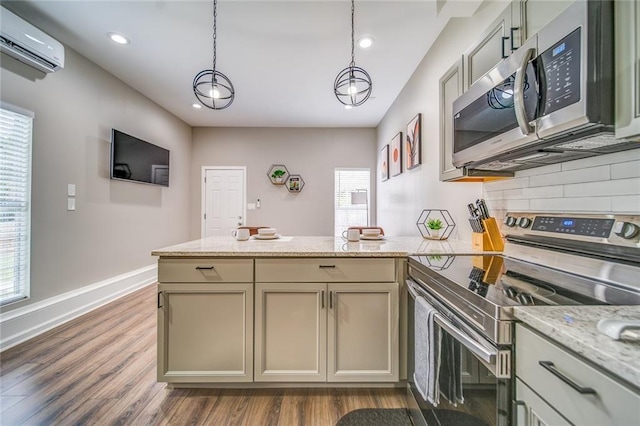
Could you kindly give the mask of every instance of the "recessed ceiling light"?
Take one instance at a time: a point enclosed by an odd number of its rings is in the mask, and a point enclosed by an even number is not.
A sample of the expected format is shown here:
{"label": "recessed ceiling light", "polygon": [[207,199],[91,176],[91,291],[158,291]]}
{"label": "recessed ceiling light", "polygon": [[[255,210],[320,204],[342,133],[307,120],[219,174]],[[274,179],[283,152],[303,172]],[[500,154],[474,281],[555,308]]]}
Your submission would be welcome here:
{"label": "recessed ceiling light", "polygon": [[358,40],[358,46],[362,48],[368,48],[373,44],[374,40],[372,37],[368,36],[364,36]]}
{"label": "recessed ceiling light", "polygon": [[202,106],[199,104],[195,103],[191,105],[193,106],[192,107],[196,109],[200,109]]}
{"label": "recessed ceiling light", "polygon": [[126,37],[122,35],[117,33],[111,32],[112,33],[108,33],[109,38],[114,42],[118,44],[124,45],[130,43],[130,40]]}

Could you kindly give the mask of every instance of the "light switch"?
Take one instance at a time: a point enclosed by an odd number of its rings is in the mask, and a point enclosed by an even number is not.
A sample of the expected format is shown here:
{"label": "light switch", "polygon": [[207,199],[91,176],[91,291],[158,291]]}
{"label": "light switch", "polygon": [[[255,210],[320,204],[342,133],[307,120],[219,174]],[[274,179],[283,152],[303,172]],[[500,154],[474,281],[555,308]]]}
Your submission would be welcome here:
{"label": "light switch", "polygon": [[68,202],[67,209],[69,211],[75,211],[76,209],[76,199],[74,198],[68,198]]}
{"label": "light switch", "polygon": [[67,195],[71,197],[75,197],[76,193],[76,185],[74,184],[68,184],[68,191]]}

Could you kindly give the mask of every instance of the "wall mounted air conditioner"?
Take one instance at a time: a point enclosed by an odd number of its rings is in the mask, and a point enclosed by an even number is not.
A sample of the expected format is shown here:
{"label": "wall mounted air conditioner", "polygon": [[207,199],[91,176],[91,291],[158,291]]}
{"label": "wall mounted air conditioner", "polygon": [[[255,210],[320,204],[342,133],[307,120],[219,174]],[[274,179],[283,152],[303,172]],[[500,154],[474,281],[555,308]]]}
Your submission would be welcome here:
{"label": "wall mounted air conditioner", "polygon": [[39,70],[47,73],[54,72],[64,67],[64,47],[61,43],[3,7],[0,7],[0,51],[7,54],[28,65]]}

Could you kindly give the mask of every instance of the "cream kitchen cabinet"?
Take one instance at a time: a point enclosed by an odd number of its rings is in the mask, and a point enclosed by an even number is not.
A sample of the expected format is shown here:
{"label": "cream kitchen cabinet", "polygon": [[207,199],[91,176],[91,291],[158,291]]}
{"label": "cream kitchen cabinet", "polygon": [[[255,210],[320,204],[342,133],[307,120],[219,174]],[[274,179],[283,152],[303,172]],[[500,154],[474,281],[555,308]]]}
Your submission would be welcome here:
{"label": "cream kitchen cabinet", "polygon": [[276,382],[397,382],[399,378],[399,306],[398,285],[395,281],[395,259],[390,259],[256,259],[255,381]]}
{"label": "cream kitchen cabinet", "polygon": [[565,424],[588,425],[628,425],[637,424],[640,417],[640,394],[561,346],[521,324],[516,324],[516,375],[518,380],[516,388],[516,412],[520,425],[538,424],[552,426]]}
{"label": "cream kitchen cabinet", "polygon": [[521,36],[522,28],[522,4],[520,0],[515,0],[510,2],[503,12],[496,19],[479,37],[477,42],[463,54],[464,68],[464,74],[463,85],[465,90],[502,60],[507,57],[522,44]]}
{"label": "cream kitchen cabinet", "polygon": [[525,34],[524,40],[526,40],[537,33],[576,0],[555,0],[551,1],[547,0],[523,0],[522,3],[524,22],[525,24],[523,34]]}
{"label": "cream kitchen cabinet", "polygon": [[253,260],[243,259],[160,259],[158,273],[158,318],[157,373],[158,381],[176,383],[249,382],[253,380]]}
{"label": "cream kitchen cabinet", "polygon": [[640,141],[640,4],[636,1],[616,1],[614,5],[615,9],[615,37],[616,79],[616,137],[632,140]]}

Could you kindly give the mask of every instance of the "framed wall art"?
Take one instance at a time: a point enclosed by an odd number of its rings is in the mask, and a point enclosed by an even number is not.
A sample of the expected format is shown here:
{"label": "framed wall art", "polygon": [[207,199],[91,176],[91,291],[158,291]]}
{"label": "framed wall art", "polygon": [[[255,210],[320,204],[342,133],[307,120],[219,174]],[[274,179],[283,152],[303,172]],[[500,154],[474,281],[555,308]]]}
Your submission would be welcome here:
{"label": "framed wall art", "polygon": [[419,113],[408,123],[406,131],[405,158],[405,170],[409,170],[414,168],[421,164],[421,114]]}
{"label": "framed wall art", "polygon": [[389,145],[387,144],[381,149],[380,166],[380,171],[381,181],[385,181],[389,179]]}
{"label": "framed wall art", "polygon": [[402,132],[400,132],[394,136],[391,142],[390,147],[390,176],[396,176],[402,173]]}

